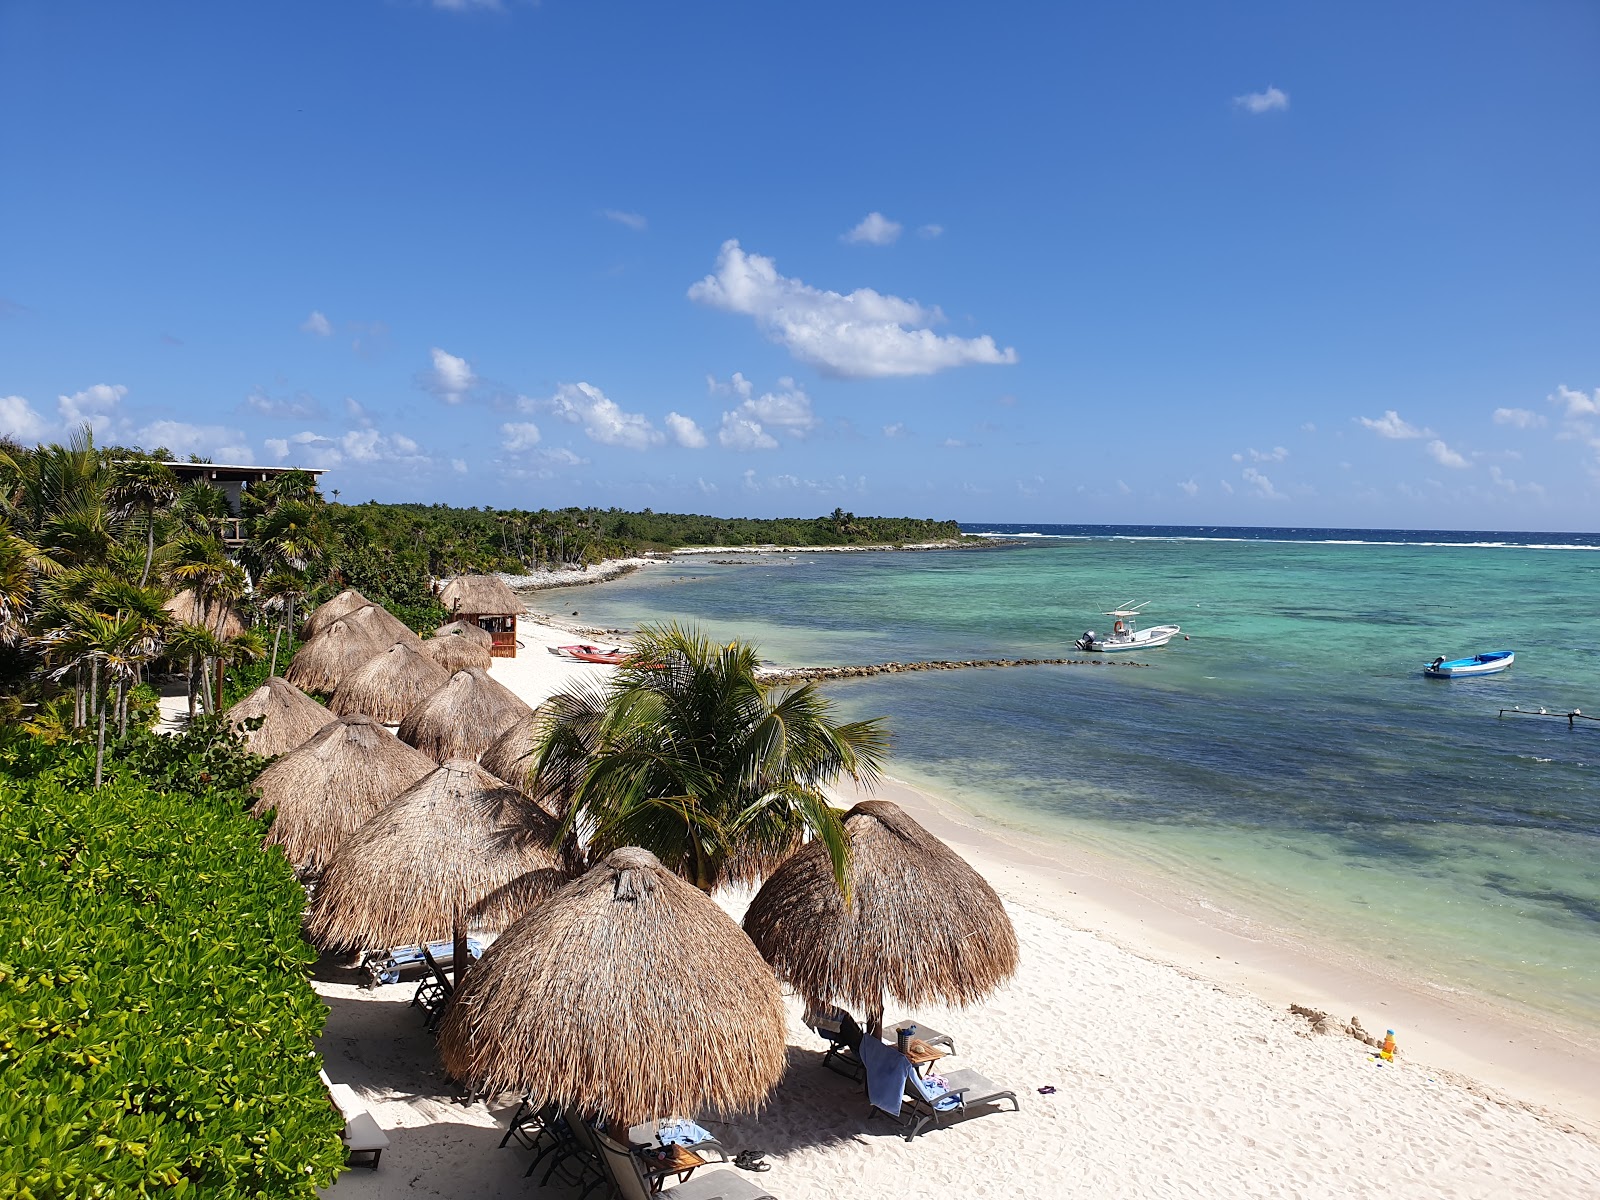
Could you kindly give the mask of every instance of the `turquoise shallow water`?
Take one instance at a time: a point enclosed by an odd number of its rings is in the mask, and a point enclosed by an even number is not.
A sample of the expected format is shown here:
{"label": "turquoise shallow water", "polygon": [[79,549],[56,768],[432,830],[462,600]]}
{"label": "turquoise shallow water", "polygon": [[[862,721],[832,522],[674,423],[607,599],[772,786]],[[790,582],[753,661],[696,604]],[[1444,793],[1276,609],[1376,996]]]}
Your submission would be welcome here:
{"label": "turquoise shallow water", "polygon": [[[887,715],[896,740],[892,771],[1005,825],[1089,843],[1183,877],[1268,917],[1381,956],[1439,986],[1511,1000],[1600,1032],[1600,726],[1496,716],[1499,707],[1600,708],[1600,552],[1578,549],[1086,537],[944,553],[825,554],[676,562],[604,586],[564,591],[548,607],[619,626],[668,617],[694,619],[718,635],[753,637],[773,661],[814,664],[941,658],[1075,655],[1070,642],[1116,602],[1149,598],[1152,621],[1180,623],[1192,640],[1138,656],[1150,669],[1038,668],[901,675],[827,685],[847,713]],[[1502,676],[1440,683],[1419,676],[1426,659],[1515,648],[1518,663]]]}

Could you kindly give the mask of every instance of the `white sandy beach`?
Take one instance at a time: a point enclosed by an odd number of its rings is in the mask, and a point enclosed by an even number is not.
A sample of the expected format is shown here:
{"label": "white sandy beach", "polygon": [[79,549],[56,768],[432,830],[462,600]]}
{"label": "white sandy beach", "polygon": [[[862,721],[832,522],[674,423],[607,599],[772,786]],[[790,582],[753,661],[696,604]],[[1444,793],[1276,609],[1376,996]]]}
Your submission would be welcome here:
{"label": "white sandy beach", "polygon": [[[1600,1150],[1582,1083],[1508,1072],[1499,1091],[1447,1070],[1493,1060],[1461,1050],[1461,1038],[1428,1035],[1424,1011],[1407,1011],[1398,1061],[1381,1065],[1366,1046],[1342,1034],[1311,1035],[1306,1020],[1289,1014],[1279,989],[1310,988],[1302,1002],[1339,992],[1268,970],[1285,963],[1218,959],[1215,973],[1196,968],[1203,951],[1181,924],[1115,908],[1114,894],[1077,895],[1078,878],[1053,873],[937,810],[906,788],[889,794],[958,848],[1006,898],[1022,947],[1016,979],[976,1010],[906,1013],[954,1036],[960,1053],[949,1066],[975,1069],[1018,1092],[1022,1111],[983,1115],[905,1143],[886,1120],[869,1120],[861,1088],[820,1066],[824,1043],[800,1024],[798,1003],[790,1002],[790,1071],[761,1114],[702,1119],[732,1150],[765,1149],[773,1170],[750,1178],[783,1198],[975,1196],[980,1197],[1594,1197],[1600,1189]],[[452,1098],[406,983],[367,992],[330,969],[316,985],[332,1009],[322,1045],[330,1077],[358,1088],[392,1140],[378,1171],[350,1170],[326,1194],[339,1198],[562,1196],[523,1178],[527,1152],[497,1146],[515,1096],[467,1105]],[[555,658],[545,648],[572,640],[568,632],[525,621],[519,658],[495,661],[493,674],[532,704],[580,676],[596,677],[608,669]],[[1353,1010],[1380,1037],[1390,1009]],[[749,895],[720,897],[737,918]]]}

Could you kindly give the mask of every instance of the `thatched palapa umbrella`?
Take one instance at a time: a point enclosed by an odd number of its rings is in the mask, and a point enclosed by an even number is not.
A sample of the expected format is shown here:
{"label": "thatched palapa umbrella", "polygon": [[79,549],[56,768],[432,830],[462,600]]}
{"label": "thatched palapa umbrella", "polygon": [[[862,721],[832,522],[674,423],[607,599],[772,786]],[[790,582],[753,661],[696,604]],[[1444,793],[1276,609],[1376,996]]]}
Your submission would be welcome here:
{"label": "thatched palapa umbrella", "polygon": [[546,703],[531,712],[521,716],[493,740],[480,758],[480,764],[494,775],[533,796],[533,774],[536,763],[535,752],[540,735],[554,710]]}
{"label": "thatched palapa umbrella", "polygon": [[670,872],[648,850],[620,848],[517,921],[491,947],[453,1000],[441,1024],[439,1045],[450,1074],[496,1090],[530,1091],[542,1099],[626,1126],[665,1116],[748,1109],[761,1104],[786,1067],[785,1018],[777,980],[735,923],[706,895]]}
{"label": "thatched palapa umbrella", "polygon": [[386,651],[369,660],[343,679],[330,700],[329,709],[336,714],[365,713],[387,724],[398,724],[412,708],[449,681],[450,674],[429,657],[405,642],[396,642]]}
{"label": "thatched palapa umbrella", "polygon": [[[267,757],[281,755],[302,745],[334,718],[332,713],[282,677],[270,676],[262,685],[227,710],[226,718],[230,725],[241,732],[246,747],[253,753]],[[243,730],[243,722],[255,718],[264,718],[256,730]]]}
{"label": "thatched palapa umbrella", "polygon": [[1015,972],[1019,952],[1014,930],[997,894],[969,864],[890,801],[860,801],[843,819],[850,846],[847,903],[835,879],[830,857],[823,843],[812,840],[771,874],[748,908],[743,927],[780,978],[807,997],[866,1012],[871,1032],[880,1033],[886,994],[909,1006],[940,1002],[968,1005],[984,997]]}
{"label": "thatched palapa umbrella", "polygon": [[398,641],[406,643],[414,648],[420,648],[422,640],[415,632],[381,606],[376,604],[368,604],[354,610],[340,619],[373,633],[384,649]]}
{"label": "thatched palapa umbrella", "polygon": [[361,607],[371,603],[364,595],[353,589],[346,589],[318,607],[305,619],[303,630],[305,638],[309,639],[335,621]]}
{"label": "thatched palapa umbrella", "polygon": [[286,679],[308,692],[332,693],[343,679],[392,645],[392,640],[383,640],[368,627],[344,618],[339,618],[328,625],[303,645],[296,653],[286,673]]}
{"label": "thatched palapa umbrella", "polygon": [[370,715],[358,714],[336,719],[305,743],[266,768],[253,784],[259,798],[250,811],[259,818],[275,810],[274,820],[264,840],[266,845],[279,844],[296,868],[316,872],[325,865],[343,838],[373,816],[383,805],[433,772],[437,766],[424,754],[401,742]]}
{"label": "thatched palapa umbrella", "polygon": [[489,632],[475,623],[457,620],[442,625],[434,631],[432,637],[437,638],[451,634],[462,636],[486,649],[493,645],[493,637]]}
{"label": "thatched palapa umbrella", "polygon": [[[473,909],[488,895],[533,872],[554,872],[557,863],[549,847],[557,830],[554,822],[524,795],[468,760],[450,760],[385,805],[343,841],[328,864],[307,917],[307,930],[314,943],[329,949],[360,949],[423,943],[451,936],[455,943],[455,968],[458,983],[467,966],[466,936]],[[481,924],[491,925],[495,914],[479,911]]]}
{"label": "thatched palapa umbrella", "polygon": [[469,668],[453,675],[448,683],[413,708],[399,726],[399,737],[441,762],[453,758],[477,759],[497,736],[517,720],[533,711],[516,695],[479,668]]}
{"label": "thatched palapa umbrella", "polygon": [[[437,633],[422,644],[423,652],[449,674],[474,667],[485,670],[491,666],[492,660],[490,645],[453,631],[448,633]],[[490,635],[484,634],[485,640]]]}
{"label": "thatched palapa umbrella", "polygon": [[163,604],[163,608],[179,623],[202,626],[224,640],[236,637],[244,632],[245,627],[232,605],[220,600],[202,603],[194,589],[190,588],[178,592]]}

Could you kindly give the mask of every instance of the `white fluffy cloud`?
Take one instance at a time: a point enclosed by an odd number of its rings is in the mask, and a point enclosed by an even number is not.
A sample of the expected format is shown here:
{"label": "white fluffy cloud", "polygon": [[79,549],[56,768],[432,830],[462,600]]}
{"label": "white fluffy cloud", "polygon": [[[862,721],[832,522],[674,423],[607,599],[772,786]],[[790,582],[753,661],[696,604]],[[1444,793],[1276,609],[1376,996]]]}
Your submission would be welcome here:
{"label": "white fluffy cloud", "polygon": [[180,457],[196,454],[211,458],[215,462],[241,465],[254,463],[255,457],[242,430],[213,425],[200,425],[170,420],[159,420],[146,425],[135,433],[137,444],[148,448],[165,447]]}
{"label": "white fluffy cloud", "polygon": [[697,449],[705,447],[708,441],[707,436],[693,419],[673,411],[666,415],[664,422],[669,432],[676,443],[686,448]]}
{"label": "white fluffy cloud", "polygon": [[18,395],[0,396],[0,433],[23,442],[34,442],[44,437],[49,425],[24,397]]}
{"label": "white fluffy cloud", "polygon": [[1596,389],[1592,397],[1579,390],[1570,389],[1564,385],[1558,385],[1557,392],[1549,397],[1550,402],[1563,406],[1566,418],[1577,418],[1591,416],[1600,416],[1600,389]]}
{"label": "white fluffy cloud", "polygon": [[425,464],[429,461],[415,441],[404,434],[383,434],[375,427],[370,426],[330,437],[307,430],[282,438],[268,438],[264,443],[269,452],[280,462],[293,458],[295,465],[328,469],[347,464],[367,465],[384,463]]}
{"label": "white fluffy cloud", "polygon": [[1252,463],[1277,462],[1284,461],[1290,455],[1286,447],[1278,446],[1267,452],[1262,452],[1250,447],[1244,454],[1236,453],[1232,455],[1232,461],[1242,463],[1247,456]]}
{"label": "white fluffy cloud", "polygon": [[1199,486],[1192,478],[1186,481],[1180,481],[1177,486],[1187,495],[1191,497],[1197,494],[1199,490]]}
{"label": "white fluffy cloud", "polygon": [[1527,409],[1502,407],[1494,410],[1493,417],[1494,423],[1524,429],[1543,427],[1546,423],[1546,417]]}
{"label": "white fluffy cloud", "polygon": [[879,245],[892,244],[901,234],[903,227],[900,223],[887,218],[877,211],[872,211],[840,239],[848,243]]}
{"label": "white fluffy cloud", "polygon": [[1425,428],[1419,428],[1410,424],[1400,417],[1396,410],[1388,410],[1379,418],[1358,417],[1358,421],[1361,425],[1387,439],[1416,439],[1432,436],[1432,431]]}
{"label": "white fluffy cloud", "polygon": [[772,340],[787,347],[794,357],[828,374],[848,378],[927,375],[952,367],[973,364],[1008,364],[1018,361],[1014,348],[999,349],[991,337],[964,338],[936,334],[926,326],[944,320],[941,310],[863,288],[847,294],[818,289],[779,274],[771,257],[744,253],[737,240],[729,240],[721,247],[716,272],[690,287],[687,295],[696,302],[753,318]]}
{"label": "white fluffy cloud", "polygon": [[625,412],[598,388],[585,382],[560,385],[554,396],[540,405],[565,421],[581,425],[586,435],[598,443],[641,450],[663,442],[664,436],[644,415]]}
{"label": "white fluffy cloud", "polygon": [[459,405],[465,398],[466,392],[477,382],[468,360],[451,354],[435,346],[430,352],[433,365],[432,370],[424,373],[423,386],[443,402],[449,405]]}
{"label": "white fluffy cloud", "polygon": [[622,225],[636,232],[646,231],[648,224],[647,218],[638,213],[623,210],[607,209],[602,211],[601,215],[607,219]]}
{"label": "white fluffy cloud", "polygon": [[944,231],[943,226],[935,223],[930,223],[922,226],[917,230],[918,236],[929,240],[936,239],[942,235]]}
{"label": "white fluffy cloud", "polygon": [[906,436],[909,432],[904,422],[896,422],[895,423],[887,424],[882,427],[882,433],[886,438],[897,439]]}
{"label": "white fluffy cloud", "polygon": [[792,378],[784,377],[779,380],[777,390],[756,396],[751,382],[737,371],[726,384],[712,378],[707,380],[713,394],[735,395],[741,399],[738,407],[723,413],[718,438],[723,447],[736,450],[773,449],[778,445],[776,434],[781,433],[796,439],[803,438],[820,424],[812,410],[810,398]]}
{"label": "white fluffy cloud", "polygon": [[1270,84],[1265,91],[1236,96],[1233,101],[1235,107],[1252,115],[1262,115],[1270,112],[1287,110],[1289,106],[1289,97],[1287,93]]}
{"label": "white fluffy cloud", "polygon": [[1277,490],[1270,479],[1265,475],[1253,467],[1245,467],[1241,474],[1243,479],[1255,489],[1256,494],[1262,498],[1270,500],[1283,500],[1287,499],[1285,494]]}
{"label": "white fluffy cloud", "polygon": [[519,452],[535,446],[541,439],[541,434],[537,425],[531,422],[510,422],[501,425],[502,447],[511,452]]}
{"label": "white fluffy cloud", "polygon": [[1442,466],[1454,469],[1464,469],[1470,467],[1471,463],[1462,455],[1448,446],[1443,440],[1435,439],[1428,443],[1426,448],[1429,455]]}
{"label": "white fluffy cloud", "polygon": [[320,311],[314,309],[299,327],[301,331],[321,337],[331,336],[333,330],[328,318]]}
{"label": "white fluffy cloud", "polygon": [[128,389],[122,385],[95,384],[70,396],[58,395],[58,410],[62,420],[69,428],[88,423],[98,429],[119,407]]}

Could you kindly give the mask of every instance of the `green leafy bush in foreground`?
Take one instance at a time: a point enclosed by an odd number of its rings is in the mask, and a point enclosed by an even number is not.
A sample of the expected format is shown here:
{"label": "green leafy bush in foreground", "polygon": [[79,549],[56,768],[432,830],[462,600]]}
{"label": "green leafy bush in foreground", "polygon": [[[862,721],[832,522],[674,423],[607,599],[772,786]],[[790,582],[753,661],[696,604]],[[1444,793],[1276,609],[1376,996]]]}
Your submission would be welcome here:
{"label": "green leafy bush in foreground", "polygon": [[342,1166],[341,1123],[320,1084],[314,1044],[326,1011],[306,980],[312,953],[298,933],[304,896],[282,857],[261,852],[261,825],[244,814],[245,784],[259,765],[212,722],[179,737],[134,734],[104,788],[89,790],[93,750],[75,742],[51,746],[13,736],[0,739],[0,1123],[0,1196],[46,1198],[136,1196],[309,1197]]}

